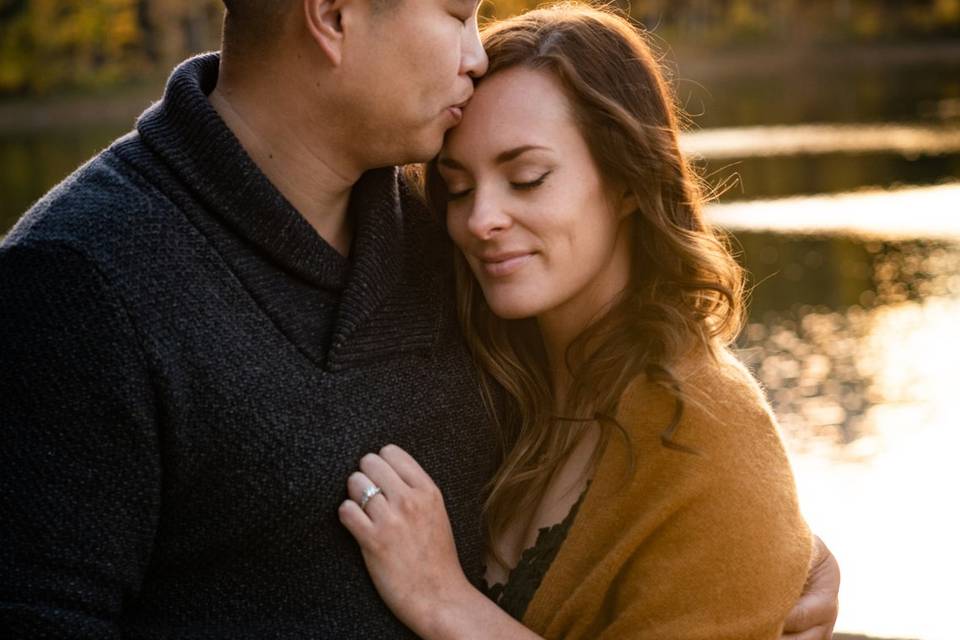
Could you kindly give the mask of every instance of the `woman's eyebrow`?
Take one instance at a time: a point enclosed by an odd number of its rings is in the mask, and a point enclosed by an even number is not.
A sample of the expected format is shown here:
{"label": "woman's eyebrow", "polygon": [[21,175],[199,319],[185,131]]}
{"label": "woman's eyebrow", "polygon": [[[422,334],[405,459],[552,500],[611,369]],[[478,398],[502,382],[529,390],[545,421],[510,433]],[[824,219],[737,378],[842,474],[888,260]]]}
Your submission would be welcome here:
{"label": "woman's eyebrow", "polygon": [[[498,154],[495,159],[495,164],[500,165],[513,160],[525,153],[536,150],[540,150],[551,151],[548,147],[537,145],[524,145],[506,150]],[[449,157],[440,156],[437,161],[438,165],[459,170],[466,170],[464,166],[459,162]]]}
{"label": "woman's eyebrow", "polygon": [[465,170],[465,167],[460,163],[452,158],[440,156],[437,160],[437,164],[440,166],[447,167],[452,169],[461,170]]}
{"label": "woman's eyebrow", "polygon": [[548,147],[537,145],[524,145],[499,153],[495,159],[495,164],[503,164],[512,160],[527,152],[535,150],[545,150],[549,151]]}

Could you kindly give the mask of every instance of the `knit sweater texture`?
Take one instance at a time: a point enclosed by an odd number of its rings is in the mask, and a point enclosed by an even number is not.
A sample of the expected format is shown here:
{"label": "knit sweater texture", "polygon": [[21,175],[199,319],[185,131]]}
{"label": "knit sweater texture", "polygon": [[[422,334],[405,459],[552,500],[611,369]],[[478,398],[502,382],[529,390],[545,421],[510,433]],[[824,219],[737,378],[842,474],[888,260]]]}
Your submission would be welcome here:
{"label": "knit sweater texture", "polygon": [[162,100],[142,115],[135,127],[33,206],[0,246],[0,630],[3,638],[405,638],[413,635],[393,617],[372,586],[356,542],[338,520],[337,507],[346,497],[346,480],[364,454],[394,442],[414,455],[444,493],[462,565],[473,581],[482,575],[481,492],[495,468],[495,447],[473,369],[451,312],[450,244],[392,168],[367,172],[352,191],[348,213],[356,231],[348,259],[327,244],[258,169],[206,99],[216,82],[220,58],[212,53],[185,62],[172,75]]}
{"label": "knit sweater texture", "polygon": [[690,396],[669,447],[660,439],[676,412],[675,398],[661,386],[640,378],[631,383],[621,399],[617,420],[629,437],[629,442],[613,433],[602,455],[569,532],[522,618],[526,626],[548,639],[628,640],[649,638],[679,640],[777,640],[785,618],[802,591],[811,555],[812,538],[799,509],[793,476],[773,416],[759,386],[745,368],[727,353],[718,365],[705,356],[689,358],[676,369],[683,388]]}

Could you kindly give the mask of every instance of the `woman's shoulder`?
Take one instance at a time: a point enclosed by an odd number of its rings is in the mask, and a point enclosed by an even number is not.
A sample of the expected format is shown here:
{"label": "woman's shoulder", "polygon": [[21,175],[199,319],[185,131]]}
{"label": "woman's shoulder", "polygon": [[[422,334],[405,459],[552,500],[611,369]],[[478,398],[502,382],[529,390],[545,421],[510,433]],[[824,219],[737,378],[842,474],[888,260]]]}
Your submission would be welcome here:
{"label": "woman's shoulder", "polygon": [[801,514],[790,467],[772,415],[761,388],[743,364],[727,351],[715,357],[690,357],[670,368],[686,398],[678,422],[673,426],[677,404],[670,390],[644,377],[632,381],[622,398],[617,422],[630,437],[634,455],[624,456],[623,438],[610,439],[594,480],[603,492],[590,505],[590,544],[599,544],[604,549],[631,549],[606,590],[613,600],[611,622],[604,637],[626,637],[640,629],[651,637],[691,637],[704,629],[712,629],[716,637],[758,638],[779,637],[779,626],[803,587],[810,555],[811,536]]}
{"label": "woman's shoulder", "polygon": [[631,498],[644,501],[654,509],[667,513],[688,512],[696,522],[712,522],[715,535],[727,535],[753,551],[762,548],[778,554],[781,561],[788,556],[802,575],[809,552],[809,532],[800,512],[793,473],[778,425],[760,385],[741,361],[726,350],[717,352],[717,357],[689,357],[672,369],[685,397],[678,422],[674,422],[678,404],[669,390],[644,378],[633,381],[623,396],[618,421],[631,438],[633,451]]}
{"label": "woman's shoulder", "polygon": [[663,441],[665,436],[681,450],[695,450],[708,457],[740,456],[768,451],[782,455],[782,445],[776,420],[761,386],[743,363],[728,349],[718,349],[714,356],[702,351],[695,351],[680,360],[670,369],[680,392],[679,396],[666,385],[652,380],[646,376],[639,376],[629,384],[620,401],[618,421],[630,434],[642,441]]}

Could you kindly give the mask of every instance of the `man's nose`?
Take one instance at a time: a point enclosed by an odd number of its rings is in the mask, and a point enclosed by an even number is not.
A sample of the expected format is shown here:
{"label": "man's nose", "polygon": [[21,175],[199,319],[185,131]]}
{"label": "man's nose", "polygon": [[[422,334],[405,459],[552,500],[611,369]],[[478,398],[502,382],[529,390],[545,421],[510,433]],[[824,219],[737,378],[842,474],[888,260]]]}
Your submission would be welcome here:
{"label": "man's nose", "polygon": [[474,78],[478,78],[484,75],[488,68],[488,58],[480,40],[479,31],[476,25],[476,17],[471,21],[471,25],[463,30],[464,38],[461,49],[462,53],[461,68],[461,72],[466,74]]}

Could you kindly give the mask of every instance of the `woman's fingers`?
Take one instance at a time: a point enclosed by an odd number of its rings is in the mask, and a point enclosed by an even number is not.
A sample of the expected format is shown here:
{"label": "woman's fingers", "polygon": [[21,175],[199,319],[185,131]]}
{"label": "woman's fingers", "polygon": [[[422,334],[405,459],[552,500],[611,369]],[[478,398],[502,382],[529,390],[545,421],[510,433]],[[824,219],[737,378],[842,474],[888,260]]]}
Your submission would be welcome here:
{"label": "woman's fingers", "polygon": [[380,451],[380,456],[389,463],[396,472],[409,486],[417,488],[422,487],[433,481],[415,459],[408,453],[397,445],[390,444],[383,447]]}
{"label": "woman's fingers", "polygon": [[[369,487],[380,486],[368,477],[365,473],[358,471],[350,475],[347,482],[347,491],[350,498],[359,508],[363,501],[363,494]],[[381,492],[367,500],[365,507],[361,507],[361,514],[365,514],[369,520],[375,519],[377,516],[382,514],[387,507],[387,492],[381,486]]]}
{"label": "woman's fingers", "polygon": [[379,455],[371,453],[362,457],[359,466],[361,471],[377,485],[381,487],[388,500],[401,498],[409,489],[409,485],[405,482],[389,462]]}
{"label": "woman's fingers", "polygon": [[[434,494],[440,494],[431,478],[409,454],[396,445],[387,445],[377,454],[370,453],[364,456],[359,463],[360,470],[350,475],[347,482],[347,491],[351,504],[342,504],[339,510],[341,521],[360,542],[363,534],[368,541],[377,535],[378,525],[382,528],[389,520],[388,515],[391,509],[397,514],[405,513],[411,518],[429,509]],[[364,508],[360,509],[365,491],[373,487],[378,487],[380,492],[368,499]]]}
{"label": "woman's fingers", "polygon": [[370,540],[375,531],[374,526],[370,518],[359,506],[354,500],[348,499],[343,502],[338,509],[338,515],[341,522],[362,546],[366,546],[368,540]]}

